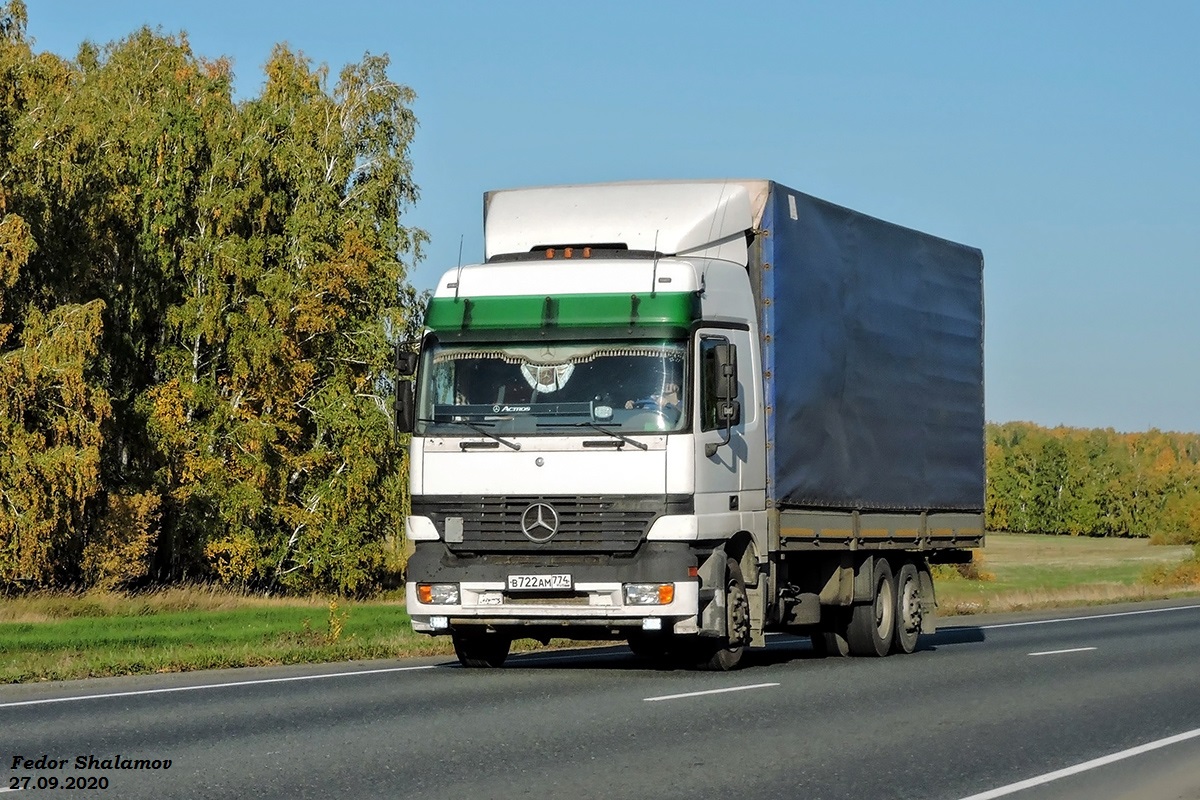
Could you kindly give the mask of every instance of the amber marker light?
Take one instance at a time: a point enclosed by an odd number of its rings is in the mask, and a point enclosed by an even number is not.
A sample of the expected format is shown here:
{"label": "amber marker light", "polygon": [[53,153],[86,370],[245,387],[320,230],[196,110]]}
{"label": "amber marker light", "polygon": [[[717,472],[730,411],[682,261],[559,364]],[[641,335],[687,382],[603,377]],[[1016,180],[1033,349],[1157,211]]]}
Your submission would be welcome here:
{"label": "amber marker light", "polygon": [[674,583],[630,583],[623,586],[624,600],[626,605],[644,606],[663,605],[670,604],[674,598]]}
{"label": "amber marker light", "polygon": [[573,255],[573,249],[569,247],[564,249],[563,254],[565,259],[571,259]]}
{"label": "amber marker light", "polygon": [[459,584],[447,583],[434,584],[418,583],[417,588],[418,601],[423,604],[456,605],[460,600]]}

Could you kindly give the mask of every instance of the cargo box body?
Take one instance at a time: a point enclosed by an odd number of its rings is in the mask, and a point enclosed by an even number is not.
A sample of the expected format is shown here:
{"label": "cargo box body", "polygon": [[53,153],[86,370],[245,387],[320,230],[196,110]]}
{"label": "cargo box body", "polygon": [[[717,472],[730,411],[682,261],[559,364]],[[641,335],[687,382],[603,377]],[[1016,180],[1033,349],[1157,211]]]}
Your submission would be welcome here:
{"label": "cargo box body", "polygon": [[827,202],[772,182],[761,212],[760,231],[751,250],[749,269],[759,311],[766,405],[768,502],[776,507],[871,511],[982,511],[984,498],[984,443],[982,254],[979,250],[895,225]]}

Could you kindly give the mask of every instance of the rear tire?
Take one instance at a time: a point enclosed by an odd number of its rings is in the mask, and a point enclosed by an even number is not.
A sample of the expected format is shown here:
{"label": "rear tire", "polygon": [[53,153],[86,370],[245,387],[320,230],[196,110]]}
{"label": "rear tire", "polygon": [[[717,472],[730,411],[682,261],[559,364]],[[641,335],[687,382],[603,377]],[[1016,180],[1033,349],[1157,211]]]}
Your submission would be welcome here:
{"label": "rear tire", "polygon": [[910,654],[916,650],[923,620],[921,584],[918,569],[912,562],[905,562],[896,576],[896,598],[895,631],[891,651],[895,653]]}
{"label": "rear tire", "polygon": [[850,654],[848,643],[844,635],[837,632],[817,632],[810,635],[813,651],[820,657],[844,657]]}
{"label": "rear tire", "polygon": [[853,606],[847,633],[847,638],[851,654],[858,656],[886,656],[891,649],[896,627],[896,584],[890,565],[884,559],[874,559],[873,589],[871,602]]}
{"label": "rear tire", "polygon": [[464,634],[454,633],[452,637],[456,655],[461,665],[468,668],[500,668],[510,652],[511,640],[506,636],[495,634]]}
{"label": "rear tire", "polygon": [[820,657],[847,657],[850,653],[847,637],[849,618],[848,609],[838,608],[823,608],[821,615],[821,629],[810,635],[814,652]]}

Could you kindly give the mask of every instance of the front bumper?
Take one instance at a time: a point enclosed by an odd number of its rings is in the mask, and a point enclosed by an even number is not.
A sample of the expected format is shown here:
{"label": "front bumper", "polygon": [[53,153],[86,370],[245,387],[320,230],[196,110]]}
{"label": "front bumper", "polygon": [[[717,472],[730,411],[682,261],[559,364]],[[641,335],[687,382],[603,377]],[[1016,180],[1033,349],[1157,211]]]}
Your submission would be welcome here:
{"label": "front bumper", "polygon": [[[466,626],[509,627],[552,627],[571,628],[562,634],[572,638],[587,637],[586,633],[573,629],[584,628],[604,629],[608,634],[627,630],[660,630],[678,633],[697,632],[698,582],[675,583],[675,595],[672,603],[664,605],[624,605],[622,583],[576,583],[574,597],[569,603],[553,597],[539,597],[536,592],[525,595],[504,592],[504,582],[460,582],[460,604],[421,604],[416,597],[416,583],[407,584],[406,594],[408,611],[415,631],[427,633],[445,633]],[[646,619],[661,620],[660,625],[647,624]]]}
{"label": "front bumper", "polygon": [[[611,637],[644,630],[684,634],[696,632],[700,599],[700,581],[688,573],[696,563],[695,554],[683,543],[645,543],[632,558],[601,557],[586,558],[549,554],[542,557],[509,558],[501,555],[462,558],[451,553],[441,542],[418,542],[408,564],[407,607],[415,631],[437,634],[467,627],[522,629],[544,635],[549,630],[567,638]],[[569,592],[506,592],[508,575],[571,574],[573,589]],[[622,586],[627,583],[674,583],[673,602],[661,605],[626,605]],[[458,583],[460,601],[455,604],[424,604],[417,597],[417,583]]]}

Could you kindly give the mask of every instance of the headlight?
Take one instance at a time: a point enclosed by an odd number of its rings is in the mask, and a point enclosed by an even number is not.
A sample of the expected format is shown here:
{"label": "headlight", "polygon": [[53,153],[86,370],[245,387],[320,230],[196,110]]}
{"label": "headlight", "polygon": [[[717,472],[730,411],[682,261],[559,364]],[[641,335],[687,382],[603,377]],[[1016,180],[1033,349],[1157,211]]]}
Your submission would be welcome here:
{"label": "headlight", "polygon": [[624,601],[626,605],[667,605],[674,601],[674,583],[637,583],[624,585]]}
{"label": "headlight", "polygon": [[449,583],[445,584],[432,584],[422,583],[417,585],[418,600],[423,604],[441,604],[454,605],[460,602],[460,594],[458,584]]}

